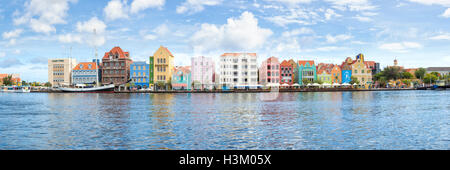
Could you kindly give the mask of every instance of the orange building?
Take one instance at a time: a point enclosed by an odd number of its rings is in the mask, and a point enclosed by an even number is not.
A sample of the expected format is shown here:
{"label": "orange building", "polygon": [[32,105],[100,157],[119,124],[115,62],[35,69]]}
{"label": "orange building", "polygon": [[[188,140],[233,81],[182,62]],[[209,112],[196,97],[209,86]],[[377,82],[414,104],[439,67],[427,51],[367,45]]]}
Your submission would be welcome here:
{"label": "orange building", "polygon": [[336,83],[340,84],[342,81],[342,74],[341,67],[338,65],[336,64],[332,66],[331,73],[331,80],[333,84]]}
{"label": "orange building", "polygon": [[281,80],[280,84],[284,84],[293,85],[294,83],[295,77],[294,72],[294,68],[293,64],[288,61],[284,60],[280,65],[281,69],[280,80]]}

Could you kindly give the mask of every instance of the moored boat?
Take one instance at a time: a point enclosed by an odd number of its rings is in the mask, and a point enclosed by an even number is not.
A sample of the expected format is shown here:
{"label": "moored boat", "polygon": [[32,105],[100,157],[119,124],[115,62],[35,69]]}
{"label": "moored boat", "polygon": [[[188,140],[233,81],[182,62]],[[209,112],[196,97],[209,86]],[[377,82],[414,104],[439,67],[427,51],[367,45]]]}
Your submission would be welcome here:
{"label": "moored boat", "polygon": [[97,87],[82,87],[78,88],[62,87],[57,88],[63,92],[74,93],[90,93],[107,92],[114,92],[114,84],[111,84],[109,85]]}
{"label": "moored boat", "polygon": [[31,87],[27,86],[3,86],[2,88],[1,86],[0,92],[4,92],[17,93],[30,93],[31,89]]}

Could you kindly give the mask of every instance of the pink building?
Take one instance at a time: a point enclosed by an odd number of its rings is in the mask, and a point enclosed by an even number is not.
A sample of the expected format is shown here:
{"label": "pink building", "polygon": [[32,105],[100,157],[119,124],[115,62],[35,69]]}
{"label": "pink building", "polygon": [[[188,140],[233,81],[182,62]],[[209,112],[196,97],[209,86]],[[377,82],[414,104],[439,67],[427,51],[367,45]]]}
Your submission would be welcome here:
{"label": "pink building", "polygon": [[192,57],[191,60],[191,67],[192,81],[194,84],[193,88],[196,89],[212,89],[214,86],[214,78],[213,76],[215,72],[215,65],[213,59],[209,57],[199,56],[201,57]]}
{"label": "pink building", "polygon": [[280,83],[280,75],[281,69],[279,60],[275,57],[271,57],[261,63],[262,64],[259,71],[259,83],[263,85],[265,85],[271,83]]}

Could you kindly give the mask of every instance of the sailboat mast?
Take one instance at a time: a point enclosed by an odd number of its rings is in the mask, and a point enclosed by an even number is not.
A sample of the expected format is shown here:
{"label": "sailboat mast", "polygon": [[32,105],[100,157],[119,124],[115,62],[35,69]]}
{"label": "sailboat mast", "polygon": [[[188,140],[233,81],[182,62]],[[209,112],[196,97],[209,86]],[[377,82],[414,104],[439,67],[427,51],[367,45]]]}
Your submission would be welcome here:
{"label": "sailboat mast", "polygon": [[70,76],[69,87],[72,85],[73,81],[73,73],[72,58],[72,54],[71,56],[72,50],[72,46],[70,47],[69,60],[69,67],[70,71],[69,69]]}
{"label": "sailboat mast", "polygon": [[[97,68],[96,69],[96,85],[98,88],[99,84],[99,64],[97,50],[95,42],[94,44],[95,52],[95,56],[96,58],[95,63]],[[96,38],[96,30],[94,27],[94,38]]]}

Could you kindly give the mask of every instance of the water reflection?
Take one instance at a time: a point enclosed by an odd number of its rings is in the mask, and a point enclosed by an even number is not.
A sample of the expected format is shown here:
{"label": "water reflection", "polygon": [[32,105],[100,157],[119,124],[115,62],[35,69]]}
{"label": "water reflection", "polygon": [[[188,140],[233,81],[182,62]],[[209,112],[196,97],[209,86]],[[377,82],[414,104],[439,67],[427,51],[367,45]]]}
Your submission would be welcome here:
{"label": "water reflection", "polygon": [[0,94],[0,125],[0,149],[449,149],[448,131],[449,123],[449,92],[413,91],[395,91],[391,92],[337,92],[315,93],[280,93],[271,100],[265,100],[264,94],[254,93],[220,94],[44,94]]}

